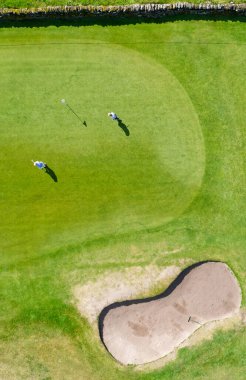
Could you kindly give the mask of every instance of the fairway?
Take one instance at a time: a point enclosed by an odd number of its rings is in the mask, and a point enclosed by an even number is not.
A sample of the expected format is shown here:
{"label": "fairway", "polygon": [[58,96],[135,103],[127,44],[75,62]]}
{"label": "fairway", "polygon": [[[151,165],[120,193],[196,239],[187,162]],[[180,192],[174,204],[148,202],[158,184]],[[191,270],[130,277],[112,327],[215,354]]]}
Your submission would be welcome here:
{"label": "fairway", "polygon": [[[0,70],[1,104],[0,117],[1,145],[0,178],[1,251],[2,325],[2,359],[0,377],[4,379],[103,379],[106,372],[108,380],[192,379],[210,379],[215,363],[219,379],[223,379],[228,366],[233,369],[237,379],[243,379],[243,352],[245,348],[245,333],[242,328],[217,334],[212,342],[212,352],[207,343],[189,350],[184,348],[176,361],[160,370],[152,372],[137,372],[131,368],[121,366],[105,351],[97,333],[86,319],[80,315],[74,303],[73,288],[95,280],[106,273],[153,265],[164,267],[174,265],[182,269],[195,262],[205,260],[223,261],[234,271],[242,290],[242,306],[245,307],[245,207],[243,196],[245,185],[244,142],[245,68],[245,41],[243,26],[241,22],[177,21],[158,24],[154,23],[116,26],[73,26],[0,29]],[[34,167],[31,160],[45,161],[58,178],[57,184],[45,172]],[[115,111],[128,130],[129,136],[107,114]],[[71,109],[60,103],[65,98]],[[163,285],[159,283],[155,286],[161,291]]]}

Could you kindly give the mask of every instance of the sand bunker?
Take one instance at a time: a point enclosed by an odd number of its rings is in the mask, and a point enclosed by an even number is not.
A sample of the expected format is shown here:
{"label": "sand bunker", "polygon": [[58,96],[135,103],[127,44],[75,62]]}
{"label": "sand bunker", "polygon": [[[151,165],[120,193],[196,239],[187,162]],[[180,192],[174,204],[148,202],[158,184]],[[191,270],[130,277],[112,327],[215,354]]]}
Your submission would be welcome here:
{"label": "sand bunker", "polygon": [[99,321],[100,336],[108,350],[117,360],[124,364],[144,364],[158,359],[170,353],[202,325],[213,320],[220,320],[230,317],[238,312],[241,304],[241,291],[236,279],[226,264],[217,262],[208,262],[195,264],[183,271],[164,293],[151,299],[127,301],[110,305],[102,311]]}

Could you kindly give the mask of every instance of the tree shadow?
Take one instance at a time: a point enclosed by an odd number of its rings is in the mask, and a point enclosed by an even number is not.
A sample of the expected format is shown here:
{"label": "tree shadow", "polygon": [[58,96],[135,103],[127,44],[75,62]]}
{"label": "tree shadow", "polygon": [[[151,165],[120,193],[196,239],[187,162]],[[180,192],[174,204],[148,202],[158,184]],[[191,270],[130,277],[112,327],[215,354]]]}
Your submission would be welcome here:
{"label": "tree shadow", "polygon": [[127,126],[123,123],[121,119],[117,118],[118,125],[124,132],[126,136],[129,136],[130,134],[130,132]]}
{"label": "tree shadow", "polygon": [[47,166],[49,165],[46,165],[45,169],[45,173],[46,173],[52,178],[54,182],[58,182],[58,181],[57,177],[55,173],[52,169]]}
{"label": "tree shadow", "polygon": [[116,26],[133,24],[134,25],[144,23],[151,23],[160,24],[169,22],[198,20],[236,22],[245,22],[245,12],[241,11],[241,12],[231,9],[218,11],[214,10],[197,10],[180,9],[169,12],[163,12],[163,15],[157,16],[155,12],[147,14],[141,14],[141,16],[131,14],[127,14],[123,11],[115,17],[115,14],[109,15],[106,14],[96,15],[75,12],[73,13],[56,16],[47,12],[38,16],[28,15],[18,16],[2,15],[1,17],[0,28],[6,28],[13,27],[20,28],[24,27],[27,28],[48,27],[52,25],[57,27],[68,26],[72,26],[77,27],[84,26],[99,25],[103,27],[112,26]]}

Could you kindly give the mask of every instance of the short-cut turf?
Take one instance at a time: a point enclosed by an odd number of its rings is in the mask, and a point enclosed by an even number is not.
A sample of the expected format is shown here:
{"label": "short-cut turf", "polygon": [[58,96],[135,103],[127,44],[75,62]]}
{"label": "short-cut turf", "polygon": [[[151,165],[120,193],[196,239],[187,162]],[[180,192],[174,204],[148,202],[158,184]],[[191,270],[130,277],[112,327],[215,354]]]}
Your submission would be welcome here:
{"label": "short-cut turf", "polygon": [[[199,189],[204,171],[204,146],[201,129],[197,115],[187,93],[175,77],[164,67],[127,47],[93,41],[79,41],[73,44],[53,43],[52,39],[45,43],[28,44],[24,46],[1,46],[5,58],[1,61],[2,85],[3,95],[1,105],[5,131],[2,137],[4,154],[2,165],[6,168],[11,159],[12,164],[5,179],[5,228],[4,233],[7,245],[16,244],[18,257],[24,254],[27,259],[28,252],[19,252],[19,244],[27,240],[30,253],[46,244],[67,244],[67,236],[81,239],[85,236],[91,238],[92,234],[124,233],[159,224],[178,216],[188,206]],[[33,167],[31,159],[44,161],[55,171],[59,183],[53,184],[49,177]],[[129,130],[129,137],[107,115],[108,111],[115,111]],[[81,119],[81,121],[66,107],[59,102],[63,97]],[[87,127],[82,124],[85,119]]]}
{"label": "short-cut turf", "polygon": [[[119,368],[109,356],[87,324],[72,305],[71,287],[77,282],[82,283],[109,269],[116,270],[134,265],[147,265],[153,262],[164,266],[172,264],[186,266],[183,260],[223,260],[235,271],[244,293],[245,289],[244,270],[245,266],[243,224],[243,193],[245,182],[243,160],[243,121],[245,98],[244,80],[240,75],[245,58],[243,24],[230,22],[182,21],[173,23],[112,26],[64,27],[1,29],[0,64],[1,103],[0,119],[1,141],[1,264],[4,269],[1,277],[2,299],[3,353],[2,378],[6,378],[99,379],[107,375],[107,379],[180,379],[201,378],[214,372],[215,361],[218,378],[227,372],[228,361],[238,379],[243,378],[243,332],[219,334],[213,342],[213,354],[206,344],[197,349],[182,353],[177,362],[154,374],[142,374]],[[57,173],[58,183],[32,165],[31,159],[44,161]],[[106,114],[115,111],[130,130],[129,137]],[[87,121],[87,128],[60,102],[63,97],[82,119]],[[173,256],[162,254],[179,249]]]}

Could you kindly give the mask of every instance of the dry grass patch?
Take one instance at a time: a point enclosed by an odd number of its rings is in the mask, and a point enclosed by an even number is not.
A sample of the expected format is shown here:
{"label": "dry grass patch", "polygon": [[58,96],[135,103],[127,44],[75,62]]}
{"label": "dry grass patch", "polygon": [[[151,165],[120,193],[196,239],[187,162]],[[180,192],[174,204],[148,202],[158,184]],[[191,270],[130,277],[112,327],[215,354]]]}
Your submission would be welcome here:
{"label": "dry grass patch", "polygon": [[125,269],[117,272],[107,271],[95,281],[90,281],[83,285],[78,285],[74,287],[73,292],[77,308],[82,315],[87,318],[89,322],[95,325],[98,316],[104,307],[114,302],[123,300],[126,298],[131,299],[151,293],[153,289],[161,286],[163,290],[169,282],[176,277],[180,270],[180,268],[176,266],[170,266],[163,269],[155,265],[150,265],[144,268],[138,266]]}

